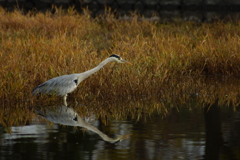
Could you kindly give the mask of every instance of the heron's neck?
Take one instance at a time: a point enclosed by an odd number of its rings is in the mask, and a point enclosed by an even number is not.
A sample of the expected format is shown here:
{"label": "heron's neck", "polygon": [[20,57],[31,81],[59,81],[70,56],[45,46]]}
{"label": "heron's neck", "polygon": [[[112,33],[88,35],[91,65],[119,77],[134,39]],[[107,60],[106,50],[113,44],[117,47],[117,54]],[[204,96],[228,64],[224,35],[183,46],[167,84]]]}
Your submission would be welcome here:
{"label": "heron's neck", "polygon": [[84,78],[82,80],[86,79],[87,78],[91,75],[100,70],[103,66],[112,61],[114,61],[112,59],[108,58],[106,59],[99,64],[99,65],[92,69],[82,73],[81,75],[84,75],[82,77]]}

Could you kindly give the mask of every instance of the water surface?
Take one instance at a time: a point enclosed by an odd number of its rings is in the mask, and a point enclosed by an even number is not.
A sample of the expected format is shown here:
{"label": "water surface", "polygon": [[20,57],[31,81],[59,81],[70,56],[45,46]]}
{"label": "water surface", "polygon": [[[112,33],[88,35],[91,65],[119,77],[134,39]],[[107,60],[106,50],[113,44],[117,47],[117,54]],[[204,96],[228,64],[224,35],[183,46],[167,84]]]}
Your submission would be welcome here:
{"label": "water surface", "polygon": [[[61,105],[47,108],[36,106],[33,111],[35,115],[29,124],[21,125],[15,125],[8,128],[1,126],[0,140],[0,160],[5,160],[22,159],[26,160],[31,159],[48,160],[53,159],[64,160],[68,159],[97,160],[101,159],[108,160],[128,159],[149,160],[177,160],[182,159],[186,160],[203,159],[219,159],[223,160],[228,159],[240,159],[240,124],[240,112],[234,110],[230,107],[214,105],[210,108],[206,106],[199,107],[195,107],[195,104],[178,106],[168,108],[168,113],[159,113],[159,111],[155,111],[151,113],[142,112],[140,117],[134,117],[130,114],[123,119],[119,118],[107,118],[106,124],[97,116],[93,115],[83,115],[77,111],[77,107],[65,106],[66,110]],[[117,135],[128,135],[131,134],[131,136],[121,141],[113,142],[113,138],[117,137]],[[147,107],[151,108],[154,104],[149,103]],[[11,134],[6,132],[11,130]],[[60,106],[61,112],[58,111]]]}

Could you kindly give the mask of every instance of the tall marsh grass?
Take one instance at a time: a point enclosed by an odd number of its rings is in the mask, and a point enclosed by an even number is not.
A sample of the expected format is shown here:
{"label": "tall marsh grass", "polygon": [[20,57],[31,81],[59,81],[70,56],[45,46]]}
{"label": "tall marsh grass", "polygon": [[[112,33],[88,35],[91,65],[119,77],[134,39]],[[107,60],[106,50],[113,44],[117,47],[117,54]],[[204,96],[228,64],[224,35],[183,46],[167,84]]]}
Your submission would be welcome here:
{"label": "tall marsh grass", "polygon": [[[168,23],[149,22],[134,14],[129,20],[116,19],[112,14],[108,13],[93,19],[87,11],[81,15],[72,10],[66,12],[59,10],[53,15],[49,13],[39,13],[23,15],[20,10],[11,13],[1,10],[0,15],[0,99],[2,106],[9,103],[20,102],[28,104],[33,102],[31,94],[32,88],[51,78],[65,74],[78,73],[91,69],[97,65],[111,54],[117,54],[134,64],[130,66],[112,63],[107,65],[103,69],[84,81],[73,94],[75,99],[85,100],[104,99],[113,99],[120,98],[124,99],[153,97],[157,97],[159,100],[169,102],[173,100],[185,102],[193,97],[202,102],[213,103],[218,97],[222,103],[239,105],[239,89],[240,57],[240,30],[239,26],[240,22],[227,22],[199,23],[179,21]],[[234,80],[226,81],[233,78]]]}

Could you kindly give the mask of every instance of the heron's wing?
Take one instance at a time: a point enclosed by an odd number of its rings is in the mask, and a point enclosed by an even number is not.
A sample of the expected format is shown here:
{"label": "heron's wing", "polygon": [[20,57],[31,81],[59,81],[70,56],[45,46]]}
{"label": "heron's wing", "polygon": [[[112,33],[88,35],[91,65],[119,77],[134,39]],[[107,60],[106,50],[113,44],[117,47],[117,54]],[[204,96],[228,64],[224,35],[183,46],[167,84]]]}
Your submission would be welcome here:
{"label": "heron's wing", "polygon": [[77,87],[79,83],[76,74],[72,74],[70,75],[65,75],[57,77],[56,77],[45,82],[41,84],[32,90],[32,94],[34,95],[41,94],[47,94],[54,95],[63,96],[75,90]]}

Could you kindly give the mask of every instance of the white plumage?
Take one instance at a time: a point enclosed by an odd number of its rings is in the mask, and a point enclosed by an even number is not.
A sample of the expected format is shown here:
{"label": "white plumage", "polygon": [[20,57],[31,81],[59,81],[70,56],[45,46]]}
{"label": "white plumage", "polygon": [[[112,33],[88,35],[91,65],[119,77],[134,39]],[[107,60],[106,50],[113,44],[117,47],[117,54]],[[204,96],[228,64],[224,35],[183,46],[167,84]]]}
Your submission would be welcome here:
{"label": "white plumage", "polygon": [[35,95],[43,94],[52,95],[61,96],[65,99],[63,100],[66,101],[67,94],[73,92],[82,81],[99,70],[105,65],[110,62],[115,61],[119,63],[125,63],[132,64],[122,59],[120,56],[116,55],[112,55],[103,61],[96,67],[92,69],[82,73],[76,74],[65,75],[53,78],[39,85],[32,90],[32,94]]}

